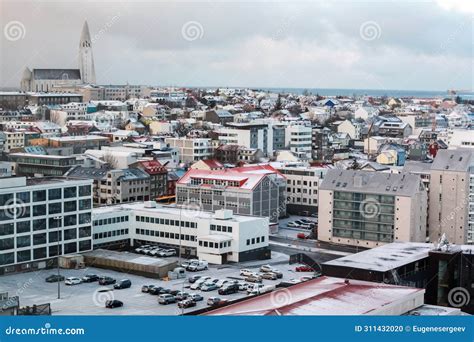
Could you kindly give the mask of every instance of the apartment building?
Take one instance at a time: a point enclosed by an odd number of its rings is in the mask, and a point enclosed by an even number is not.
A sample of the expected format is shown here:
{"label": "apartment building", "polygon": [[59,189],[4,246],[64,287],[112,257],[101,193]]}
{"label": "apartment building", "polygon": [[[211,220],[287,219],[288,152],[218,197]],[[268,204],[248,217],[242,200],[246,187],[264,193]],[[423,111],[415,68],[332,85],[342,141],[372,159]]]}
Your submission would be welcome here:
{"label": "apartment building", "polygon": [[309,215],[318,213],[318,188],[328,170],[327,168],[317,167],[287,167],[276,168],[278,171],[285,176],[287,183],[287,187],[286,191],[287,195],[287,211],[289,214],[302,215]]}
{"label": "apartment building", "polygon": [[54,176],[62,176],[68,172],[72,167],[79,164],[79,162],[75,156],[70,156],[48,155],[28,153],[10,153],[8,156],[10,161],[15,162],[15,170],[17,175],[33,177]]}
{"label": "apartment building", "polygon": [[291,125],[286,127],[285,136],[285,143],[287,147],[292,152],[299,158],[304,160],[311,159],[312,143],[312,128],[308,126],[298,125]]}
{"label": "apartment building", "polygon": [[165,142],[169,148],[176,148],[179,150],[179,154],[180,162],[187,163],[192,163],[199,160],[204,159],[211,159],[213,154],[211,139],[203,138],[194,138],[192,139],[183,137],[181,138],[166,138]]}
{"label": "apartment building", "polygon": [[0,133],[3,135],[4,146],[3,147],[4,152],[8,153],[15,149],[21,148],[25,146],[25,132],[23,131],[4,131]]}
{"label": "apartment building", "polygon": [[395,174],[363,171],[343,170],[329,170],[319,188],[319,220],[318,235],[320,240],[340,244],[365,247],[370,248],[392,242],[424,242],[426,237],[426,217],[427,195],[425,188],[419,176],[411,174]]}
{"label": "apartment building", "polygon": [[189,170],[176,184],[177,204],[180,205],[192,203],[197,205],[205,211],[214,211],[222,209],[231,209],[235,214],[268,217],[272,224],[276,224],[279,218],[286,215],[286,181],[284,176],[269,165],[245,167],[222,170]]}
{"label": "apartment building", "polygon": [[163,196],[167,196],[167,190],[168,186],[167,182],[168,176],[168,170],[159,162],[155,160],[151,160],[149,161],[141,161],[136,163],[130,166],[138,168],[144,171],[149,175],[150,179],[150,199],[155,200]]}
{"label": "apartment building", "polygon": [[269,222],[267,218],[235,215],[229,210],[218,210],[214,212],[193,211],[188,209],[171,206],[161,206],[152,201],[143,203],[125,204],[94,209],[93,214],[94,247],[117,246],[126,243],[134,247],[146,244],[151,244],[181,250],[182,255],[196,257],[214,264],[220,264],[270,258],[268,231]]}
{"label": "apartment building", "polygon": [[439,150],[431,167],[430,186],[430,209],[429,213],[430,241],[434,242],[438,241],[441,236],[445,234],[450,243],[461,244],[467,244],[469,239],[472,242],[474,230],[473,222],[474,202],[472,201],[474,193],[472,185],[474,170],[474,151],[469,149],[450,150]]}
{"label": "apartment building", "polygon": [[260,149],[265,156],[273,151],[272,141],[269,136],[268,124],[252,123],[227,123],[227,127],[216,130],[218,135],[219,145],[238,145],[254,149]]}
{"label": "apartment building", "polygon": [[19,271],[45,268],[50,265],[49,260],[57,257],[58,253],[62,255],[88,251],[92,249],[92,180],[70,180],[63,178],[41,178],[27,179],[22,177],[0,179],[0,275]]}

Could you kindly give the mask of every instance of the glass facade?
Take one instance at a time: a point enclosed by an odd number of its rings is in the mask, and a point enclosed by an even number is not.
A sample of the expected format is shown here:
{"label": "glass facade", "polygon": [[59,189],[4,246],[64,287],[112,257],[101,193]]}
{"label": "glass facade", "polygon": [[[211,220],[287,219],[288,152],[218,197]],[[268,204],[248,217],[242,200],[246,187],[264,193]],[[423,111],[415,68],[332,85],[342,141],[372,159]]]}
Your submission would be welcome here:
{"label": "glass facade", "polygon": [[388,195],[380,195],[346,192],[334,191],[333,218],[333,226],[332,235],[336,237],[352,239],[386,242],[393,242],[394,238],[395,197]]}

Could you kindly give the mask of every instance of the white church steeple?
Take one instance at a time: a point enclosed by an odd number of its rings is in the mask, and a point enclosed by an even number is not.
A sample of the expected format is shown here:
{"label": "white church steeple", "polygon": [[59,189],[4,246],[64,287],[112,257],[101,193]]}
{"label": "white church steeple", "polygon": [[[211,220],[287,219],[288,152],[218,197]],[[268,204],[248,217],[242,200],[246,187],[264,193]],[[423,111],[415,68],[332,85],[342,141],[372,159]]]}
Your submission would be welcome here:
{"label": "white church steeple", "polygon": [[79,66],[81,77],[83,83],[91,84],[95,84],[96,80],[94,62],[93,58],[92,45],[89,29],[87,21],[85,21],[82,31],[79,46]]}

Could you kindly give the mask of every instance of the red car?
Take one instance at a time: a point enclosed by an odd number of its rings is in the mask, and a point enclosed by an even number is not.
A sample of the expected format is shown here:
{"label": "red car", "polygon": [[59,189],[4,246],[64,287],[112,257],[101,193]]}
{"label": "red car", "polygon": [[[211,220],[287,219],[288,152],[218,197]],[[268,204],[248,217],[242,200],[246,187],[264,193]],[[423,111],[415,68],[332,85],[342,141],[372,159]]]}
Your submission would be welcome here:
{"label": "red car", "polygon": [[312,267],[308,266],[304,265],[306,266],[299,266],[295,268],[295,271],[298,272],[314,272],[314,269]]}
{"label": "red car", "polygon": [[309,237],[309,235],[307,235],[304,233],[298,233],[297,236],[298,239],[308,239]]}

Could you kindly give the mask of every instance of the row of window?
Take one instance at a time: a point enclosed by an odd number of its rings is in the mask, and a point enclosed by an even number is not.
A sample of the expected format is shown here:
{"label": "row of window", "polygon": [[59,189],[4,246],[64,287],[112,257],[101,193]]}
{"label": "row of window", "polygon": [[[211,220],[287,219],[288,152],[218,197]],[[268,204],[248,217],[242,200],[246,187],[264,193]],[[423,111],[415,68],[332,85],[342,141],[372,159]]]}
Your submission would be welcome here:
{"label": "row of window", "polygon": [[246,240],[246,244],[247,246],[251,245],[265,242],[265,236],[260,236],[262,237],[258,237],[249,239]]}
{"label": "row of window", "polygon": [[[58,255],[58,245],[52,245],[54,246],[36,248],[32,250],[30,249],[16,252],[16,263],[27,262],[33,260],[37,260],[44,259],[48,257],[53,257]],[[83,240],[85,241],[73,242],[64,244],[64,254],[68,254],[86,251],[91,250],[91,240]],[[10,253],[0,254],[0,265],[6,265],[15,263],[15,253],[11,251]],[[59,246],[59,254],[61,254],[62,250],[61,246]]]}
{"label": "row of window", "polygon": [[197,224],[196,222],[192,222],[180,220],[167,219],[150,217],[140,216],[136,216],[136,221],[139,222],[143,222],[156,224],[160,224],[170,226],[175,226],[179,227],[181,224],[181,227],[192,228],[197,228]]}
{"label": "row of window", "polygon": [[226,232],[232,233],[232,227],[230,226],[224,226],[212,224],[211,223],[210,228],[211,231]]}
{"label": "row of window", "polygon": [[[179,240],[180,238],[180,234],[160,231],[151,230],[145,229],[141,229],[137,228],[136,230],[136,234],[142,235],[153,236],[163,238],[174,239]],[[196,237],[193,235],[181,234],[181,240],[190,241],[196,241]]]}
{"label": "row of window", "polygon": [[[74,225],[90,224],[91,220],[91,213],[83,213],[78,215],[70,215],[58,217],[51,217],[48,219],[44,218],[24,221],[20,221],[13,223],[0,224],[0,236],[11,235],[15,233],[18,234],[24,233],[31,232],[31,228],[34,231],[40,231],[42,230],[58,228],[62,226],[67,227]],[[63,225],[61,225],[61,221],[63,221]],[[14,229],[16,224],[16,230]]]}
{"label": "row of window", "polygon": [[93,225],[96,226],[107,225],[124,222],[128,222],[129,221],[129,217],[127,216],[122,216],[120,217],[115,217],[104,219],[94,220],[94,221]]}
{"label": "row of window", "polygon": [[199,246],[211,248],[221,248],[230,247],[231,245],[231,241],[227,241],[218,243],[219,242],[215,242],[201,241],[200,239],[199,244]]}
{"label": "row of window", "polygon": [[10,205],[13,203],[30,203],[32,198],[32,202],[42,202],[47,200],[51,201],[56,200],[88,196],[92,195],[91,194],[91,186],[87,185],[76,187],[76,186],[61,188],[54,188],[47,190],[41,190],[17,192],[16,195],[16,201],[14,198],[14,193],[0,194],[0,206]]}
{"label": "row of window", "polygon": [[127,235],[129,232],[129,230],[127,229],[122,229],[118,230],[110,231],[99,233],[95,233],[94,235],[94,239],[99,239],[117,236]]}

